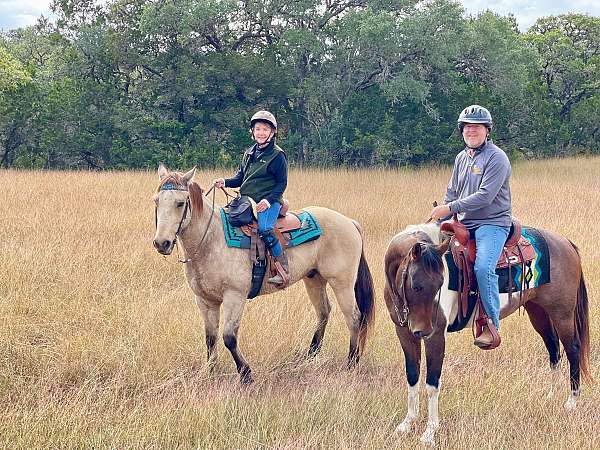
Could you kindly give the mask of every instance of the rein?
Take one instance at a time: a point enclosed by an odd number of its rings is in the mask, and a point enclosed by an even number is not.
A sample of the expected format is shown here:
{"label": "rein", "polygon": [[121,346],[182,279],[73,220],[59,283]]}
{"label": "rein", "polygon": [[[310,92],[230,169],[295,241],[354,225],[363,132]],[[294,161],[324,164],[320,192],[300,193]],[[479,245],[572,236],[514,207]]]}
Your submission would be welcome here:
{"label": "rein", "polygon": [[[396,301],[393,302],[399,323],[399,325],[403,327],[407,325],[408,319],[409,310],[408,305],[406,299],[405,289],[405,285],[407,274],[407,269],[405,268],[402,273],[402,294],[403,300],[402,311],[402,315],[401,315]],[[398,299],[399,304],[399,296],[395,295],[396,299]]]}
{"label": "rein", "polygon": [[[199,243],[196,248],[197,250],[201,246],[205,239],[211,224],[214,215],[215,195],[216,192],[213,185],[207,192],[204,196],[208,196],[212,191],[212,199],[211,212],[210,217],[201,239]],[[192,261],[194,254],[192,257],[184,259],[178,259],[179,262],[186,264]],[[224,194],[228,195],[224,188],[220,188],[226,193]],[[189,196],[188,199],[189,202]],[[176,236],[177,239],[177,233]]]}
{"label": "rein", "polygon": [[[398,301],[393,301],[394,308],[396,312],[399,324],[402,328],[408,325],[408,316],[410,312],[407,301],[406,292],[406,282],[408,275],[408,269],[409,263],[408,261],[405,267],[402,272],[402,286],[401,290],[402,294],[402,315],[397,305],[401,302],[398,294],[394,295]],[[438,322],[438,318],[440,306],[441,294],[441,287],[438,291],[435,318],[433,327],[433,331],[437,329]],[[404,260],[407,260],[411,255],[407,255]]]}

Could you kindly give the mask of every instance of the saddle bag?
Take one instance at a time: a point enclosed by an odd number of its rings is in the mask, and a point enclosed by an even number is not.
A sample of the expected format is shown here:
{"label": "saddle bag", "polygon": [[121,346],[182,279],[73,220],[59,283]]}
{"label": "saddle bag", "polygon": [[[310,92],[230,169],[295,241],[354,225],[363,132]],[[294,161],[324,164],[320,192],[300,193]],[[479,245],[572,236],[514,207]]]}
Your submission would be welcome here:
{"label": "saddle bag", "polygon": [[253,211],[251,201],[248,196],[243,195],[233,199],[228,205],[229,220],[232,226],[238,227],[250,224],[253,220]]}

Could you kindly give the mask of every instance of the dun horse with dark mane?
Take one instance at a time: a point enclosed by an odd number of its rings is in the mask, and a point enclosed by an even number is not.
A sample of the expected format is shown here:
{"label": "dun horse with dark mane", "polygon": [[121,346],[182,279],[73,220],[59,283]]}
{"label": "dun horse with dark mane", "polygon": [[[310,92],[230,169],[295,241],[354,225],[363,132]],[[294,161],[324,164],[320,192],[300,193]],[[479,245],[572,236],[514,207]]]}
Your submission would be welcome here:
{"label": "dun horse with dark mane", "polygon": [[[216,361],[216,346],[221,310],[224,314],[223,340],[234,360],[242,383],[252,382],[251,370],[238,347],[237,337],[247,297],[251,287],[252,263],[248,252],[227,246],[220,212],[207,199],[199,185],[193,181],[195,168],[183,175],[168,171],[162,164],[158,170],[160,183],[155,196],[156,210],[156,231],[153,243],[159,253],[166,255],[171,253],[177,240],[185,254],[185,274],[204,320],[209,367]],[[374,293],[372,279],[364,254],[363,240],[358,223],[332,210],[318,207],[305,208],[318,222],[323,232],[319,238],[288,250],[290,265],[290,284],[302,279],[317,315],[317,325],[309,349],[309,356],[319,351],[331,309],[326,289],[327,283],[331,286],[350,332],[349,367],[355,365],[364,349],[368,333],[374,317]],[[264,282],[258,295],[275,292],[278,288]]]}
{"label": "dun horse with dark mane", "polygon": [[[385,255],[385,267],[386,283],[384,294],[385,301],[404,352],[408,385],[408,408],[406,417],[396,430],[408,433],[418,415],[419,403],[418,387],[421,357],[421,342],[424,341],[427,367],[426,385],[429,401],[429,415],[426,429],[421,438],[424,443],[434,443],[435,430],[439,427],[438,412],[438,401],[447,330],[459,314],[458,292],[449,289],[450,279],[448,265],[443,256],[448,251],[449,239],[441,240],[440,227],[435,224],[409,226],[391,240]],[[549,282],[527,290],[523,294],[501,295],[501,319],[517,310],[523,301],[532,325],[542,338],[549,354],[550,366],[556,374],[560,356],[559,341],[563,344],[570,367],[570,394],[565,404],[565,409],[574,410],[579,393],[581,373],[586,381],[593,381],[589,369],[589,333],[588,300],[578,249],[566,238],[547,230],[537,230],[547,244],[550,263]],[[475,312],[470,317],[471,324]]]}

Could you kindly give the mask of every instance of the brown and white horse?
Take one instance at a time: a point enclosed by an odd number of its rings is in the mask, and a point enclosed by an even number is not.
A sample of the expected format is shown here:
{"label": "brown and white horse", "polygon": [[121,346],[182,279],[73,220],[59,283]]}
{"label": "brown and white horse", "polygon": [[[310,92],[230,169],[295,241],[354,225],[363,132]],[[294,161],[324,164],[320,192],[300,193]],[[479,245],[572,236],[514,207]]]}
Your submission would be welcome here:
{"label": "brown and white horse", "polygon": [[[420,441],[429,444],[434,444],[435,430],[439,427],[438,406],[441,373],[444,357],[447,325],[452,323],[458,314],[458,293],[448,290],[449,276],[443,255],[448,249],[448,240],[440,241],[439,225],[434,224],[412,226],[393,237],[387,249],[385,257],[386,286],[384,292],[384,298],[404,353],[408,386],[408,405],[406,417],[396,430],[403,433],[409,432],[418,415],[419,405],[418,388],[422,341],[425,347],[427,371],[426,376],[426,388],[428,395],[428,422]],[[568,239],[550,231],[540,230],[547,241],[550,258],[550,283],[526,291],[524,307],[535,330],[540,334],[549,353],[550,366],[556,376],[560,357],[559,340],[563,344],[570,366],[570,394],[564,406],[568,410],[574,409],[579,395],[581,373],[586,381],[593,381],[589,369],[589,333],[588,300],[580,259],[577,249]],[[519,296],[502,294],[500,317],[504,318],[519,308]]]}
{"label": "brown and white horse", "polygon": [[[195,168],[183,175],[175,172],[170,172],[161,164],[158,170],[160,182],[154,198],[156,206],[156,231],[153,244],[159,253],[169,256],[177,240],[185,254],[185,274],[204,320],[209,368],[216,362],[216,346],[221,309],[224,315],[223,339],[235,362],[242,383],[252,383],[251,370],[238,347],[237,336],[251,282],[252,263],[248,251],[228,247],[225,240],[222,221],[218,209],[208,201],[199,185],[194,180]],[[331,286],[350,332],[349,367],[355,366],[363,352],[370,327],[373,323],[375,310],[373,282],[364,254],[363,240],[358,223],[332,210],[319,207],[305,208],[319,223],[323,233],[318,239],[287,250],[290,269],[290,284],[302,279],[317,315],[317,325],[308,352],[311,357],[319,351],[331,309],[326,289],[327,283]],[[279,290],[264,281],[259,296]]]}

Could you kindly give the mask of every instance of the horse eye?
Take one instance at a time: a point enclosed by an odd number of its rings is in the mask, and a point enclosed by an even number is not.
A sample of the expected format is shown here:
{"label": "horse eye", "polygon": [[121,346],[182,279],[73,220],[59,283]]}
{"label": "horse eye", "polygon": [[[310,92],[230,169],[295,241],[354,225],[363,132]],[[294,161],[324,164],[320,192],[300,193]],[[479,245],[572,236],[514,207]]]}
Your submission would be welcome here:
{"label": "horse eye", "polygon": [[420,286],[413,286],[412,288],[414,292],[418,292],[417,293],[422,291],[424,289]]}
{"label": "horse eye", "polygon": [[185,203],[183,202],[177,202],[176,207],[179,208],[183,207]]}

